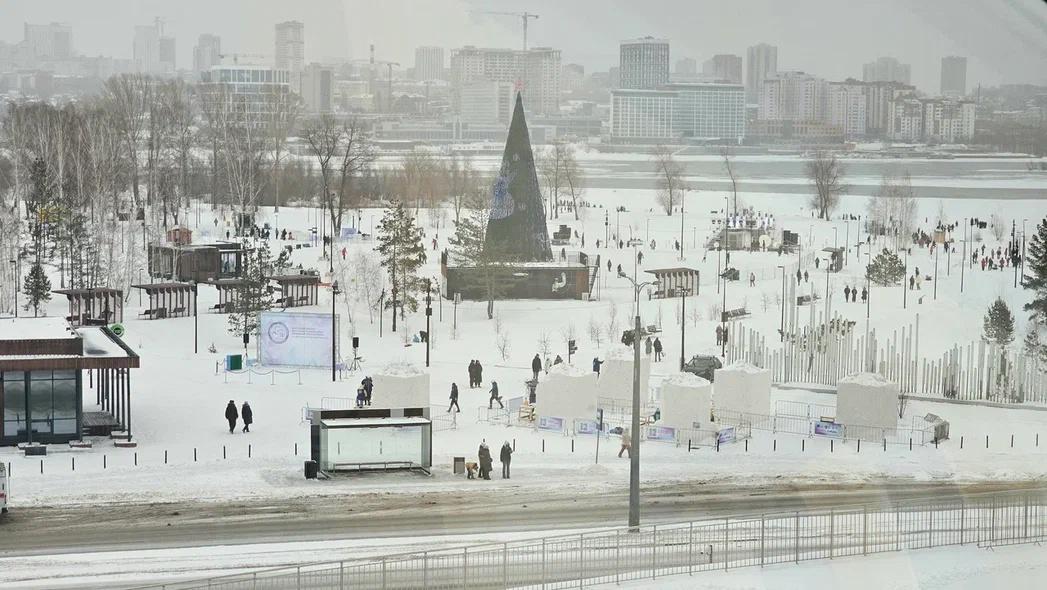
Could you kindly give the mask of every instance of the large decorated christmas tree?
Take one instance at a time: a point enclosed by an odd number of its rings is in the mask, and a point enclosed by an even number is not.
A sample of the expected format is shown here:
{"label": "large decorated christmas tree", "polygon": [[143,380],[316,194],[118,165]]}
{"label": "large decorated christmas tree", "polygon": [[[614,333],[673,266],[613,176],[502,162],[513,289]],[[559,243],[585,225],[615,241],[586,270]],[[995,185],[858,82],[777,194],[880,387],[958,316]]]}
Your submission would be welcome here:
{"label": "large decorated christmas tree", "polygon": [[513,260],[521,262],[552,261],[552,254],[545,219],[543,200],[540,192],[532,149],[522,104],[522,96],[518,93],[505,147],[501,169],[492,186],[490,216],[486,234],[485,247],[492,247],[511,254]]}

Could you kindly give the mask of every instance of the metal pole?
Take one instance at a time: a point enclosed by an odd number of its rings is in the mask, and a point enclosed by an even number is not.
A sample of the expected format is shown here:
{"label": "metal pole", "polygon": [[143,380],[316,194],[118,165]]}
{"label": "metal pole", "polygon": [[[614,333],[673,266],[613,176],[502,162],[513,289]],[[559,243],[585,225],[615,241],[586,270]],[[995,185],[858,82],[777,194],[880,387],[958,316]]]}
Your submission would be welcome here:
{"label": "metal pole", "polygon": [[685,307],[686,291],[681,289],[681,333],[680,356],[680,371],[683,371],[685,360],[685,332],[686,320]]}
{"label": "metal pole", "polygon": [[432,313],[431,302],[431,280],[426,279],[426,348],[426,367],[430,367],[430,354],[431,334],[430,321]]}
{"label": "metal pole", "polygon": [[[638,312],[635,319],[633,344],[634,352],[632,413],[631,427],[632,433],[632,445],[630,451],[630,467],[629,522],[630,530],[635,532],[639,530],[640,516],[639,500],[640,490],[640,462],[639,457],[640,437],[640,340],[641,320]],[[639,294],[637,289],[637,300]]]}
{"label": "metal pole", "polygon": [[198,354],[198,286],[194,280],[193,287],[193,304],[194,326],[194,354]]}
{"label": "metal pole", "polygon": [[336,346],[337,330],[335,310],[336,296],[338,293],[338,284],[336,280],[332,284],[331,324],[332,328],[332,338],[331,342],[332,346],[331,359],[331,372],[332,382],[337,381],[336,370]]}

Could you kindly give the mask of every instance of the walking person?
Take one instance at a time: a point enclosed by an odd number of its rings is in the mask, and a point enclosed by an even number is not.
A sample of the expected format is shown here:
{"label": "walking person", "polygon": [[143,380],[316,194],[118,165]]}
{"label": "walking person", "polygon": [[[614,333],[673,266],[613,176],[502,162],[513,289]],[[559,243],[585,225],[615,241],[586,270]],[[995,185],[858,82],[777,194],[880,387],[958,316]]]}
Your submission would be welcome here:
{"label": "walking person", "polygon": [[852,302],[856,302],[857,293],[858,293],[857,287],[853,287],[851,291],[851,300]]}
{"label": "walking person", "polygon": [[487,480],[490,480],[490,472],[492,468],[492,459],[490,451],[486,443],[481,442],[478,452],[478,458],[480,474],[480,478]]}
{"label": "walking person", "polygon": [[373,381],[370,376],[366,376],[363,380],[362,383],[365,394],[365,402],[367,406],[371,406],[373,387]]}
{"label": "walking person", "polygon": [[662,359],[662,354],[663,348],[659,338],[656,337],[653,343],[653,346],[655,354],[655,361],[658,362]]}
{"label": "walking person", "polygon": [[225,411],[225,418],[227,419],[229,426],[229,432],[233,434],[239,415],[234,401],[230,399]]}
{"label": "walking person", "polygon": [[476,372],[476,387],[482,387],[482,374],[483,368],[481,362],[478,360],[476,360],[475,370]]}
{"label": "walking person", "polygon": [[542,363],[540,358],[537,353],[532,360],[531,366],[533,374],[533,380],[537,380],[540,372],[542,369]]}
{"label": "walking person", "polygon": [[246,433],[250,432],[249,428],[253,421],[253,411],[248,402],[245,401],[242,405],[241,411],[241,415],[244,424],[242,432]]}
{"label": "walking person", "polygon": [[504,409],[501,396],[499,395],[498,386],[496,381],[492,381],[492,387],[490,391],[489,405],[489,409],[493,409],[493,403],[495,402],[499,403],[500,408]]}
{"label": "walking person", "polygon": [[505,441],[502,446],[500,452],[500,461],[502,465],[502,479],[510,479],[510,471],[511,457],[513,450],[509,442]]}
{"label": "walking person", "polygon": [[751,272],[749,277],[750,287],[756,286],[755,285],[756,279],[755,274]]}
{"label": "walking person", "polygon": [[599,360],[598,357],[594,357],[592,364],[593,370],[599,377],[600,371],[603,361]]}
{"label": "walking person", "polygon": [[476,383],[476,360],[474,359],[470,361],[468,366],[469,386],[470,388],[474,388]]}
{"label": "walking person", "polygon": [[651,338],[648,336],[645,341],[645,353],[648,357],[649,356],[653,353],[652,352],[653,347]]}
{"label": "walking person", "polygon": [[458,403],[458,399],[459,393],[456,383],[452,383],[451,388],[449,399],[450,399],[450,403],[448,408],[447,413],[450,413],[452,408],[455,408],[458,413],[462,412]]}
{"label": "walking person", "polygon": [[863,287],[861,294],[862,301],[863,303],[867,301],[868,297],[868,289]]}
{"label": "walking person", "polygon": [[809,282],[809,276],[807,271],[805,271],[804,270],[803,275],[804,282]]}
{"label": "walking person", "polygon": [[915,277],[910,275],[909,280],[909,289],[911,292],[914,288],[915,282]]}
{"label": "walking person", "polygon": [[802,274],[799,268],[798,269],[796,272],[796,276],[797,284],[799,284],[800,283],[802,278]]}
{"label": "walking person", "polygon": [[715,332],[716,332],[716,345],[719,346],[723,343],[723,327],[721,324],[717,324]]}
{"label": "walking person", "polygon": [[850,298],[850,291],[851,291],[850,287],[845,285],[844,289],[844,293],[845,297],[844,298],[844,302],[847,302]]}
{"label": "walking person", "polygon": [[630,431],[627,429],[623,429],[621,436],[621,447],[617,457],[621,458],[623,453],[627,454],[630,459],[631,457],[631,440]]}

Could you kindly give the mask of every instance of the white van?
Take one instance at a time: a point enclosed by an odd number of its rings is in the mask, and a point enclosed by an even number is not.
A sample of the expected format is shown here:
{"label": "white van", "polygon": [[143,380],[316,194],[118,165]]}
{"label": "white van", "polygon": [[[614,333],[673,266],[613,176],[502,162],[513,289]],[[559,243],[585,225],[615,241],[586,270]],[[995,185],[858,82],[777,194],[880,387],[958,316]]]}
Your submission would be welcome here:
{"label": "white van", "polygon": [[0,462],[0,513],[6,513],[8,510],[7,503],[8,505],[8,497],[10,486],[6,469],[4,463]]}

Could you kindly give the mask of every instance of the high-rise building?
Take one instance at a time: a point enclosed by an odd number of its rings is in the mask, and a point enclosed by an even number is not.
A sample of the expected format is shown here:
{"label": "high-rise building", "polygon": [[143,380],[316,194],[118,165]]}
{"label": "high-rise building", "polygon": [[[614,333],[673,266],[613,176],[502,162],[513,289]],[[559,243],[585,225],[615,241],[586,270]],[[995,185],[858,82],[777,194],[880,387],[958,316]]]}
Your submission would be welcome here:
{"label": "high-rise building", "polygon": [[886,136],[891,140],[912,142],[919,141],[923,138],[923,103],[913,94],[905,94],[897,97],[889,103]]}
{"label": "high-rise building", "polygon": [[173,73],[176,69],[176,43],[174,37],[166,36],[160,36],[158,43],[158,57],[160,70],[165,73]]}
{"label": "high-rise building", "polygon": [[45,25],[37,25],[24,23],[24,44],[36,59],[66,59],[72,57],[72,31],[69,25],[57,23],[52,23]]}
{"label": "high-rise building", "polygon": [[688,77],[694,77],[697,73],[697,63],[695,59],[687,57],[676,60],[674,67],[674,74],[679,76]]}
{"label": "high-rise building", "polygon": [[664,39],[657,39],[649,36],[638,39],[620,42],[620,87],[624,89],[655,89],[669,82],[669,41]]}
{"label": "high-rise building", "polygon": [[889,130],[891,114],[891,103],[900,96],[915,93],[915,87],[895,82],[870,82],[864,84],[864,88],[866,104],[866,135],[872,137],[882,137],[887,136]]}
{"label": "high-rise building", "polygon": [[934,141],[946,143],[955,143],[969,140],[974,135],[975,121],[975,104],[970,101],[958,100],[946,98],[922,99],[923,111],[923,140],[928,141]]}
{"label": "high-rise building", "polygon": [[561,80],[561,87],[564,92],[573,92],[581,89],[585,81],[585,72],[584,67],[580,64],[572,63],[563,65]]}
{"label": "high-rise building", "polygon": [[287,21],[275,25],[275,66],[277,70],[285,70],[295,74],[299,73],[303,70],[305,65],[304,42],[304,24],[298,21]]}
{"label": "high-rise building", "polygon": [[460,103],[459,114],[461,122],[472,124],[491,124],[499,122],[508,122],[511,115],[514,102],[513,83],[483,80],[475,80],[462,85],[460,92]]}
{"label": "high-rise building", "polygon": [[909,64],[904,64],[892,57],[881,57],[873,62],[867,63],[863,65],[863,82],[897,82],[903,84],[910,84],[911,78],[911,68]]}
{"label": "high-rise building", "polygon": [[703,75],[708,79],[720,82],[724,82],[732,84],[742,84],[743,70],[743,59],[739,56],[728,54],[717,54],[710,59],[703,63]]}
{"label": "high-rise building", "polygon": [[157,26],[151,25],[140,25],[135,27],[135,33],[133,43],[133,66],[135,71],[143,73],[155,73],[160,71],[160,32]]}
{"label": "high-rise building", "polygon": [[843,133],[845,139],[860,139],[866,135],[866,100],[864,84],[853,80],[841,82],[830,82],[828,86],[828,123],[839,128]]}
{"label": "high-rise building", "polygon": [[623,139],[663,139],[686,138],[718,139],[736,142],[745,136],[745,109],[744,88],[740,85],[704,83],[670,83],[657,90],[627,89],[613,90],[611,94],[611,137]]}
{"label": "high-rise building", "polygon": [[759,120],[825,121],[828,90],[827,81],[802,72],[781,72],[763,81],[759,105]]}
{"label": "high-rise building", "polygon": [[962,97],[966,95],[966,82],[967,58],[959,56],[948,56],[941,59],[941,72],[940,93],[944,96]]}
{"label": "high-rise building", "polygon": [[301,80],[301,96],[306,110],[311,113],[328,113],[332,111],[333,83],[334,73],[332,68],[312,63],[303,70]]}
{"label": "high-rise building", "polygon": [[193,57],[193,70],[199,73],[210,70],[212,66],[217,65],[221,63],[221,42],[220,37],[212,34],[201,34],[198,38],[197,44],[194,48]]}
{"label": "high-rise building", "polygon": [[466,84],[476,81],[505,82],[516,85],[523,94],[527,108],[540,115],[555,115],[559,113],[559,104],[562,72],[560,50],[542,47],[525,50],[478,48],[467,46],[451,51],[451,61],[452,103],[458,113],[461,108],[461,92]]}
{"label": "high-rise building", "polygon": [[777,72],[777,47],[761,43],[754,46],[749,47],[747,51],[746,90],[746,99],[748,103],[754,104],[760,101],[763,82],[766,78],[773,77]]}
{"label": "high-rise building", "polygon": [[415,79],[419,81],[429,81],[442,80],[446,79],[444,71],[444,51],[443,47],[429,46],[416,47],[415,54],[414,71]]}
{"label": "high-rise building", "polygon": [[291,99],[287,96],[292,90],[290,86],[290,74],[285,70],[275,70],[267,66],[251,65],[217,65],[202,74],[199,88],[204,101],[227,101],[231,112],[235,113],[240,124],[256,127],[271,125],[273,117],[284,112],[281,103]]}

